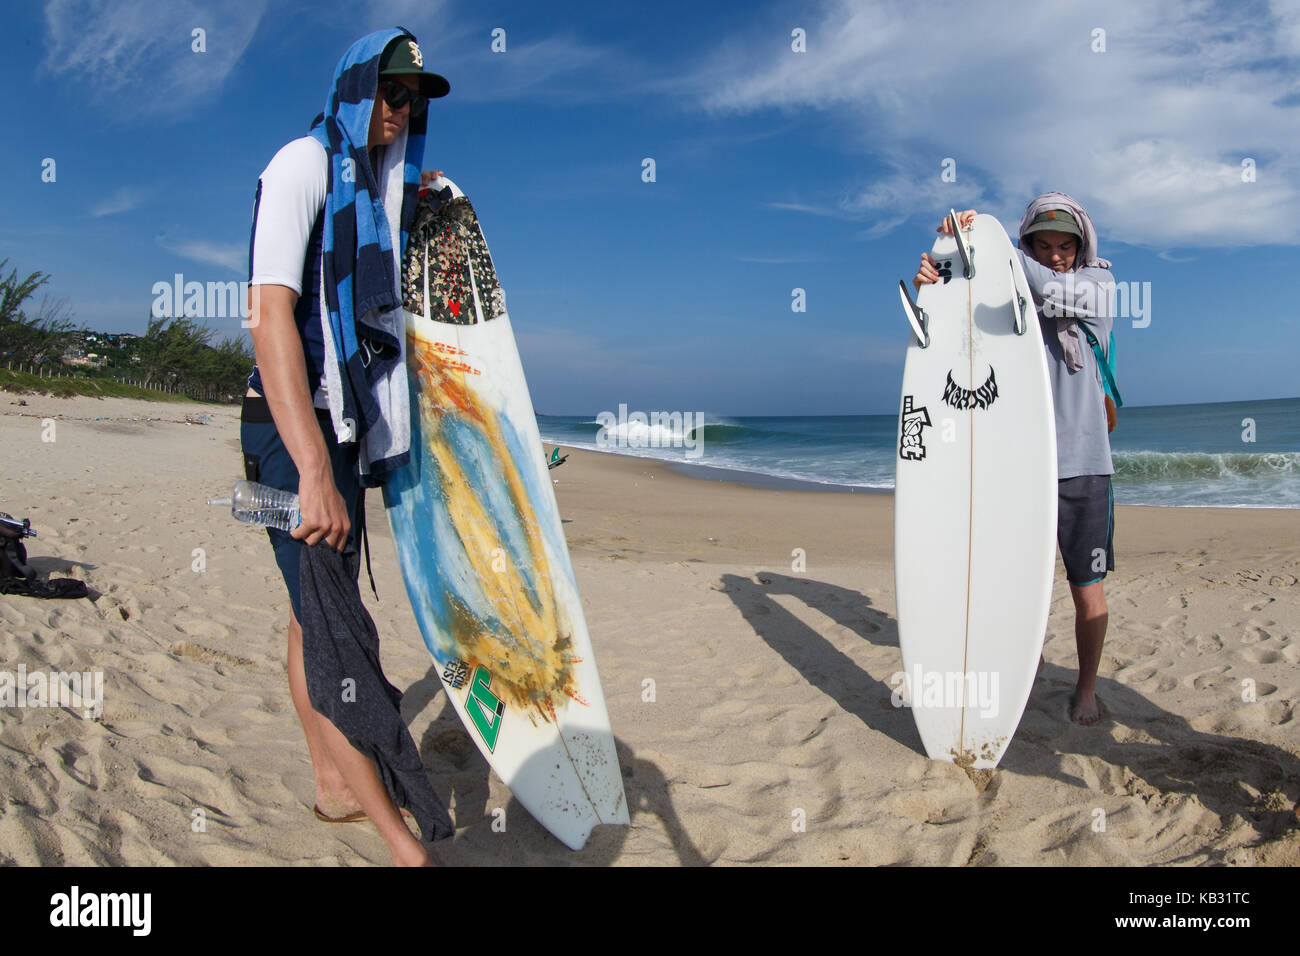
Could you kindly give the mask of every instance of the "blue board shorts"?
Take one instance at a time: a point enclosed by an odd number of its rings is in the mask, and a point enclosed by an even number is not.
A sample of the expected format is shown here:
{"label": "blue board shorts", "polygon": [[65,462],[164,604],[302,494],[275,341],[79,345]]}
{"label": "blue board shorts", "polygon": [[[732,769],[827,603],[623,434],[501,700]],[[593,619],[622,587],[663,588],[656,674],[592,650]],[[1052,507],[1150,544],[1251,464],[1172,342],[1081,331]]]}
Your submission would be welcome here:
{"label": "blue board shorts", "polygon": [[1081,587],[1103,580],[1107,572],[1114,570],[1113,534],[1114,530],[1114,506],[1111,479],[1109,475],[1088,475],[1058,481],[1058,542],[1070,585]]}
{"label": "blue board shorts", "polygon": [[[263,396],[245,395],[241,413],[241,440],[246,478],[277,489],[298,493],[299,475],[293,460],[280,438],[267,402]],[[359,524],[359,504],[363,499],[358,479],[357,444],[339,445],[327,410],[315,409],[331,458],[334,482],[347,507],[351,525],[345,551],[356,549]],[[267,528],[268,533],[280,571],[289,594],[294,614],[301,622],[300,581],[301,554],[305,544],[282,530]]]}

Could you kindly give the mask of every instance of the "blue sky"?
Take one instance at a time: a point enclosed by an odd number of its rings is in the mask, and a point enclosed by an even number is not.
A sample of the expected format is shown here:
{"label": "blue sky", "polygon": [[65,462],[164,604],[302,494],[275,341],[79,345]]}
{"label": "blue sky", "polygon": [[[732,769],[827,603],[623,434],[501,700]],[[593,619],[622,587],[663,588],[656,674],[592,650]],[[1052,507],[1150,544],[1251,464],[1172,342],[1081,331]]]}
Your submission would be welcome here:
{"label": "blue sky", "polygon": [[[0,55],[8,145],[0,153],[0,256],[21,272],[44,270],[78,323],[108,331],[143,331],[156,281],[245,279],[249,221],[257,173],[321,109],[336,59],[357,35],[399,23],[416,32],[428,63],[451,80],[452,95],[433,104],[426,167],[444,169],[475,201],[504,285],[537,410],[563,415],[618,408],[698,410],[727,415],[894,413],[908,332],[895,284],[910,275],[949,206],[993,212],[1010,231],[1035,193],[1060,188],[1089,207],[1118,281],[1150,285],[1150,325],[1117,324],[1120,383],[1127,402],[1138,405],[1298,396],[1300,306],[1289,292],[1300,231],[1300,3],[976,3],[939,6],[919,20],[913,4],[848,2],[610,4],[420,2],[55,0],[6,4]],[[218,336],[240,334],[238,320],[209,319]],[[791,312],[793,289],[805,289],[807,312]],[[205,30],[206,53],[191,51],[194,28]],[[505,53],[490,49],[495,28],[505,30]],[[654,158],[656,182],[642,181],[644,158]],[[45,159],[55,159],[56,181],[41,181]],[[792,51],[794,29],[804,31],[806,52]],[[1243,181],[1243,160],[1253,162],[1254,182]],[[940,177],[950,157],[957,180]]]}

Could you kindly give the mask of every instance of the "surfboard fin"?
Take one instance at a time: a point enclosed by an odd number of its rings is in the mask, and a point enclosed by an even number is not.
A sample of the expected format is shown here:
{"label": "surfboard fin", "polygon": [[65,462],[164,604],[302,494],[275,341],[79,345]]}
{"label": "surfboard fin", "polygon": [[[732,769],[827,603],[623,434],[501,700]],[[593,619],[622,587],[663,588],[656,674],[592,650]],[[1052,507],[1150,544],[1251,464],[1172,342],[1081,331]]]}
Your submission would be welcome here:
{"label": "surfboard fin", "polygon": [[899,280],[899,287],[900,296],[909,322],[918,342],[923,349],[930,345],[930,337],[928,333],[929,315],[912,300],[905,281]]}
{"label": "surfboard fin", "polygon": [[960,257],[963,264],[964,275],[967,280],[974,279],[975,271],[971,250],[966,240],[962,237],[962,233],[955,210],[950,209],[950,219],[954,237],[956,241]]}
{"label": "surfboard fin", "polygon": [[1012,303],[1015,331],[1017,335],[1023,335],[1027,329],[1026,312],[1028,304],[1025,297],[1021,293],[1020,287],[1016,280],[1014,261],[1009,259],[1009,267],[1011,271],[1013,288]]}

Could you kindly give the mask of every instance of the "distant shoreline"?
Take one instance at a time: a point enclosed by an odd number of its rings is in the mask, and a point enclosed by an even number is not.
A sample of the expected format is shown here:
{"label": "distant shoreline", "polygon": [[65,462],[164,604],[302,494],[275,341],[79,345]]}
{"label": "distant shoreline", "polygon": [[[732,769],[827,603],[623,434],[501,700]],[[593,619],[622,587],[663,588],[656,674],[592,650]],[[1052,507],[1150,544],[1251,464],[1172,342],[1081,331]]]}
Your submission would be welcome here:
{"label": "distant shoreline", "polygon": [[[879,488],[807,481],[717,466],[683,463],[647,456],[634,455],[611,449],[592,449],[544,439],[543,443],[549,456],[550,449],[557,448],[584,454],[607,455],[617,459],[645,464],[698,481],[732,485],[761,490],[823,493],[830,494],[862,494],[892,498],[894,494],[893,488]],[[1116,502],[1116,509],[1193,509],[1201,511],[1268,512],[1295,513],[1297,508],[1246,505],[1202,504],[1131,504]]]}

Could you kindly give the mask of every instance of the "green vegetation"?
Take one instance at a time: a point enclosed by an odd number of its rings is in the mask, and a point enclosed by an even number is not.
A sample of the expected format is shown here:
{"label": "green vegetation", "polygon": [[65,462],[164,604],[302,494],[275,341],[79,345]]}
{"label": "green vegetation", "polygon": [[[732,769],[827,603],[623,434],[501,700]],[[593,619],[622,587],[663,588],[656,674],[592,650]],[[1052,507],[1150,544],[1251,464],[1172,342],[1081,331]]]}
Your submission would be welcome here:
{"label": "green vegetation", "polygon": [[72,326],[63,303],[44,300],[31,316],[22,308],[50,278],[39,270],[20,280],[16,268],[3,275],[8,259],[0,262],[0,387],[66,394],[109,395],[155,399],[174,397],[223,402],[239,402],[254,359],[252,348],[237,338],[228,338],[213,346],[214,331],[187,318],[150,318],[144,336],[99,333]]}
{"label": "green vegetation", "polygon": [[72,328],[71,323],[62,317],[62,305],[57,303],[52,305],[46,300],[34,316],[29,317],[22,310],[23,303],[48,281],[49,276],[38,271],[19,281],[16,269],[11,269],[8,276],[3,276],[3,270],[8,263],[7,259],[0,262],[0,354],[16,363],[24,363],[38,366],[58,359],[62,351],[63,338]]}
{"label": "green vegetation", "polygon": [[51,377],[41,377],[27,372],[9,371],[0,365],[0,389],[15,394],[34,393],[43,394],[47,393],[59,397],[69,397],[77,395],[130,398],[168,402],[191,401],[190,397],[182,393],[172,393],[155,389],[148,389],[105,377],[80,376],[67,378]]}

